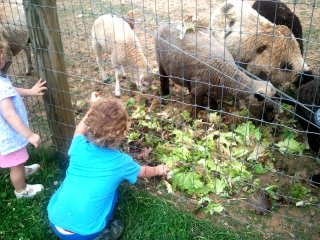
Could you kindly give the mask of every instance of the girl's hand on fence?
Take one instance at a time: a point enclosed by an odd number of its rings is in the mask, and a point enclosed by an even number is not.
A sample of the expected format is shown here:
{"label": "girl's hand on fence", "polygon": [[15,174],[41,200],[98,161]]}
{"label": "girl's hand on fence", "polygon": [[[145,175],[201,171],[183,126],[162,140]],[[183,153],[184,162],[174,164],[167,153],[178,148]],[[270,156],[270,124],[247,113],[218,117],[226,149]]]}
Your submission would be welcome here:
{"label": "girl's hand on fence", "polygon": [[155,170],[158,176],[167,175],[169,173],[170,169],[167,165],[163,164],[157,166],[156,165]]}
{"label": "girl's hand on fence", "polygon": [[28,138],[27,140],[36,148],[38,147],[41,141],[40,136],[38,134],[32,133]]}
{"label": "girl's hand on fence", "polygon": [[43,79],[40,79],[30,90],[30,94],[28,95],[33,96],[41,96],[45,94],[45,90],[47,90],[47,89],[46,85],[45,87],[46,81],[43,81]]}

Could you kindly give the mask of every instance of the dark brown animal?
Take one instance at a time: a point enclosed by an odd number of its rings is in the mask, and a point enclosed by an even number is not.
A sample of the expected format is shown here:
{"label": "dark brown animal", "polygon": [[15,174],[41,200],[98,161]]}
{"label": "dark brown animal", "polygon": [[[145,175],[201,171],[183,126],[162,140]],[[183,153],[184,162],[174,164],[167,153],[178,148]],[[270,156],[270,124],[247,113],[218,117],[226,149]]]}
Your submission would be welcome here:
{"label": "dark brown animal", "polygon": [[[296,113],[300,116],[297,116],[297,120],[298,120],[302,128],[306,131],[308,131],[307,135],[310,148],[314,151],[320,156],[320,78],[318,75],[314,80],[303,85],[299,88],[297,97],[298,101],[306,105],[311,111],[308,110],[297,104]],[[298,117],[301,116],[302,118]]]}

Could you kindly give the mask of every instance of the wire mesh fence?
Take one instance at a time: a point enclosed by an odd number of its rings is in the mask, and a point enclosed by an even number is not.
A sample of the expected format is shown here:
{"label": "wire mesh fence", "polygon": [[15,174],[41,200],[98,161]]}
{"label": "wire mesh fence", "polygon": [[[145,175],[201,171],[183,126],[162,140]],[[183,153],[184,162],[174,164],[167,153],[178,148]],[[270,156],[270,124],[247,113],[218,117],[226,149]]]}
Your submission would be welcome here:
{"label": "wire mesh fence", "polygon": [[[69,87],[67,94],[71,96],[72,108],[65,110],[73,112],[76,122],[82,118],[88,107],[86,100],[92,91],[100,91],[103,96],[110,97],[118,96],[125,102],[130,116],[131,129],[122,148],[142,164],[167,163],[171,168],[170,179],[155,179],[144,184],[163,193],[174,194],[199,215],[213,218],[233,228],[240,224],[264,233],[266,238],[318,239],[320,234],[319,224],[319,162],[320,89],[318,52],[319,48],[319,1],[283,1],[286,5],[280,5],[279,1],[242,1],[238,0],[196,1],[163,0],[109,1],[67,1],[59,0],[54,7],[40,4],[35,7],[55,9],[58,13],[59,29],[42,29],[49,32],[59,32],[61,37]],[[35,103],[27,99],[30,122],[35,131],[41,134],[45,145],[57,147],[58,142],[51,139],[57,133],[52,131],[44,106],[51,107],[57,103],[39,98]],[[21,53],[13,57],[9,75],[17,86],[32,86],[43,70],[33,57],[33,71],[31,76],[24,76],[28,65],[25,56]],[[22,1],[7,1],[1,2],[3,10],[2,27],[5,20],[12,26],[27,29],[27,24],[20,15],[13,14],[15,7],[24,7]],[[62,93],[51,87],[50,91],[57,95]],[[10,48],[23,45],[18,42]],[[43,50],[33,48],[33,53]],[[299,28],[298,19],[302,30],[295,33]],[[16,21],[9,21],[14,15]],[[115,84],[119,80],[120,88]]]}

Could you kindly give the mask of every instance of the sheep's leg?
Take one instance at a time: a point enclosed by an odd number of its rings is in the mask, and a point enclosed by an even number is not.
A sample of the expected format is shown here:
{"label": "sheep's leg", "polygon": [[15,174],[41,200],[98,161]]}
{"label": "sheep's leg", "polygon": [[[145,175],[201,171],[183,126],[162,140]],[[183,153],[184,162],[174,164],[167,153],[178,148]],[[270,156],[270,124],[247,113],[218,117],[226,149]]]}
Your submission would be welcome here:
{"label": "sheep's leg", "polygon": [[217,108],[219,108],[217,100],[209,96],[209,105],[210,109],[216,110],[220,110]]}
{"label": "sheep's leg", "polygon": [[160,82],[161,90],[161,92],[163,96],[169,95],[170,93],[170,87],[169,78],[164,70],[160,64],[159,65]]}
{"label": "sheep's leg", "polygon": [[127,77],[126,72],[125,72],[123,67],[121,65],[120,68],[120,76],[122,79],[126,79]]}
{"label": "sheep's leg", "polygon": [[31,52],[31,48],[29,44],[24,48],[24,51],[26,56],[27,62],[27,66],[26,75],[28,76],[32,74],[33,67],[32,66]]}
{"label": "sheep's leg", "polygon": [[203,86],[198,86],[194,88],[192,88],[192,90],[190,92],[192,99],[193,104],[194,102],[194,107],[192,109],[191,115],[196,117],[200,109],[199,106],[204,106],[204,97],[206,92],[206,88]]}
{"label": "sheep's leg", "polygon": [[115,95],[116,97],[120,97],[121,93],[120,86],[121,68],[120,66],[120,69],[118,68],[115,69],[115,80],[116,78],[115,87]]}
{"label": "sheep's leg", "polygon": [[100,55],[98,55],[96,61],[97,59],[97,63],[99,67],[99,69],[101,76],[102,81],[106,81],[107,79],[105,72],[105,65],[102,60]]}
{"label": "sheep's leg", "polygon": [[93,43],[93,48],[95,52],[96,56],[96,61],[99,67],[99,69],[102,81],[105,81],[107,78],[105,72],[105,65],[103,61],[102,60],[102,50],[101,46],[97,43],[95,43],[94,45]]}

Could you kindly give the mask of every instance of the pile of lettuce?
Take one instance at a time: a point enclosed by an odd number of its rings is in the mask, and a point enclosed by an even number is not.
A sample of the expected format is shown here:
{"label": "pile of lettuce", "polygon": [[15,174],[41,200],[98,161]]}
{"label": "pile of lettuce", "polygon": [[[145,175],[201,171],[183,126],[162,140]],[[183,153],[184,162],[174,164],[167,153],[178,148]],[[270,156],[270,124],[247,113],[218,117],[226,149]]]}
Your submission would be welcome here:
{"label": "pile of lettuce", "polygon": [[164,163],[170,166],[171,171],[165,185],[174,191],[183,192],[198,200],[200,204],[207,201],[206,211],[211,213],[223,211],[223,206],[212,201],[210,196],[217,196],[228,197],[244,191],[251,191],[260,186],[259,175],[275,171],[270,148],[275,146],[282,154],[291,153],[301,154],[304,150],[304,144],[298,142],[293,134],[287,134],[280,142],[274,142],[271,127],[262,125],[256,126],[250,121],[243,122],[237,125],[226,126],[217,112],[209,113],[206,121],[199,119],[193,120],[188,112],[175,109],[161,112],[147,111],[143,105],[133,106],[136,104],[131,100],[126,103],[131,117],[131,130],[128,136],[128,143],[142,149],[149,149],[148,154],[145,154],[144,158],[152,158],[158,163]]}

